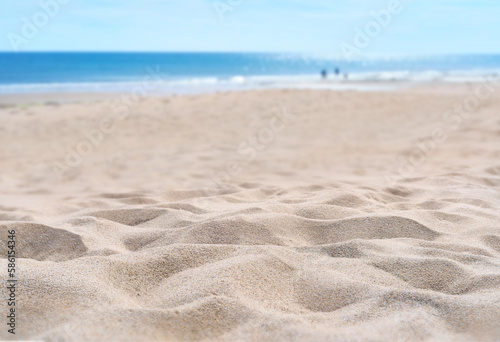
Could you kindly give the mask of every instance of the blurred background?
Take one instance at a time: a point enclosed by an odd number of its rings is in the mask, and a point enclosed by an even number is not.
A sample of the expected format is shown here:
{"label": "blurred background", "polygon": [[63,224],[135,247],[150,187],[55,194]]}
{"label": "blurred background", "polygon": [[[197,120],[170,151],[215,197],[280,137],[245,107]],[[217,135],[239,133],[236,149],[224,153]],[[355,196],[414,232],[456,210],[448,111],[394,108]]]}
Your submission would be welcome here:
{"label": "blurred background", "polygon": [[[500,68],[500,26],[497,21],[500,14],[500,6],[492,1],[371,0],[330,2],[326,1],[195,0],[183,1],[115,1],[43,0],[38,2],[9,2],[3,5],[0,26],[0,94],[35,92],[100,92],[129,91],[143,79],[146,66],[154,66],[165,82],[154,91],[162,93],[192,93],[239,89],[279,87],[334,88],[346,83],[386,81],[476,81],[485,77],[498,77]],[[318,84],[320,77],[332,82]]]}

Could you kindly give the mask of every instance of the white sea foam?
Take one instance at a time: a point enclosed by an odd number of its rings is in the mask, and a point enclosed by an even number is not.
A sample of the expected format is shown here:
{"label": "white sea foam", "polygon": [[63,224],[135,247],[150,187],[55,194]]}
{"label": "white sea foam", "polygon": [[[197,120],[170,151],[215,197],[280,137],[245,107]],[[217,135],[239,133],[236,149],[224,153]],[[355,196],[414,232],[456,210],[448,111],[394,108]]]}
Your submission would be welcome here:
{"label": "white sea foam", "polygon": [[[486,79],[500,81],[500,70],[473,70],[444,72],[431,70],[419,72],[414,72],[406,70],[398,71],[361,72],[346,74],[330,75],[326,81],[320,79],[319,75],[274,75],[246,76],[237,75],[230,77],[194,77],[165,79],[161,86],[154,93],[180,93],[178,94],[238,90],[272,88],[298,88],[321,89],[347,89],[372,90],[396,87],[398,82],[479,82]],[[119,81],[115,82],[47,83],[15,84],[0,84],[0,94],[31,93],[76,92],[129,92],[142,85],[142,81]]]}

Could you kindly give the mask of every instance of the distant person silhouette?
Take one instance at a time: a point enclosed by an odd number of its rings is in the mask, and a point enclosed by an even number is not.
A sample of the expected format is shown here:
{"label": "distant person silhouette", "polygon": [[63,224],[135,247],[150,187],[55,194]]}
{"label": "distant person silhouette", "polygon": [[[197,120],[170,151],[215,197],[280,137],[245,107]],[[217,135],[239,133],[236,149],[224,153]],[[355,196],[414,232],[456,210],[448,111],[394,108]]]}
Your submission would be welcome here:
{"label": "distant person silhouette", "polygon": [[328,73],[326,69],[325,69],[321,71],[321,75],[322,79],[327,79],[328,75]]}
{"label": "distant person silhouette", "polygon": [[335,70],[335,75],[339,76],[338,75],[340,74],[340,70],[341,69],[337,68]]}

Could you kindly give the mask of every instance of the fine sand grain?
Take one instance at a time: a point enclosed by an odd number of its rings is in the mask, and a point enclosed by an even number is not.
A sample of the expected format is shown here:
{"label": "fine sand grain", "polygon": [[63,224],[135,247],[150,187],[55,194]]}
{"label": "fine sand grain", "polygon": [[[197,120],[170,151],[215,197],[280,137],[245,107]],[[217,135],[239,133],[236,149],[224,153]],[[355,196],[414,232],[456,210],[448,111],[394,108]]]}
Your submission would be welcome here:
{"label": "fine sand grain", "polygon": [[[16,338],[52,341],[161,341],[166,340],[281,341],[500,341],[500,85],[457,84],[423,86],[395,91],[367,92],[346,91],[272,90],[147,99],[127,107],[118,99],[75,103],[18,103],[0,107],[0,254],[3,279],[7,271],[7,230],[16,230],[18,279]],[[0,339],[10,338],[5,325],[7,308],[3,299]],[[464,105],[473,110],[458,114],[452,110]]]}

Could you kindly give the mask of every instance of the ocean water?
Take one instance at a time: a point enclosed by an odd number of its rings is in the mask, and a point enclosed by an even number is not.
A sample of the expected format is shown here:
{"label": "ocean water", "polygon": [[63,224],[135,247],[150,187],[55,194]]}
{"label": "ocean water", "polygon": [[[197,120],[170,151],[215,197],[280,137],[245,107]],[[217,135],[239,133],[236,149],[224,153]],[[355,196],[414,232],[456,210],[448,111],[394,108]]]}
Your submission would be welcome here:
{"label": "ocean water", "polygon": [[[52,53],[0,53],[0,93],[80,91],[128,91],[142,84],[148,77],[151,92],[190,93],[224,90],[275,87],[331,87],[351,81],[365,82],[376,84],[377,81],[475,81],[487,78],[500,78],[500,55],[472,55],[373,57],[349,61],[337,57],[322,55],[246,53]],[[320,82],[320,72],[324,69],[329,70],[329,82]],[[341,73],[337,76],[332,73],[337,67]]]}

